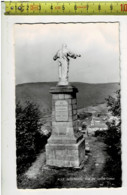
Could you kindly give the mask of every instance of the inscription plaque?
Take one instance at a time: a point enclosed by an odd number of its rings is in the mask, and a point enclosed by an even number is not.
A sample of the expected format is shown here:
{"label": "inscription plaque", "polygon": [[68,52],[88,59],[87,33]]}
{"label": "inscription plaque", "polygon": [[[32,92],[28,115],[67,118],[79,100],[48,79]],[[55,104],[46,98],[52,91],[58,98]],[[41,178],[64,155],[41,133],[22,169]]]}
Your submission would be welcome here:
{"label": "inscription plaque", "polygon": [[56,121],[68,121],[68,102],[64,100],[57,100],[55,103],[55,115]]}

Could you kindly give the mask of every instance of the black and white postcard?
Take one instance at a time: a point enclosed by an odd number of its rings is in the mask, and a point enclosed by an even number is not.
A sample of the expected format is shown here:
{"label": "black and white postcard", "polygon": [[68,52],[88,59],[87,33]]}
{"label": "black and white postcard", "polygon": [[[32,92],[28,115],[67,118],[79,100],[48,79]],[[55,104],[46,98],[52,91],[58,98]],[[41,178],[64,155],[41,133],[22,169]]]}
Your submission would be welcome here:
{"label": "black and white postcard", "polygon": [[[17,171],[17,186],[20,188],[30,188],[34,189],[43,188],[81,188],[104,187],[121,187],[122,183],[121,178],[121,132],[120,73],[119,28],[119,23],[69,23],[63,24],[50,23],[48,24],[15,24],[14,29],[15,48],[16,90],[16,137]],[[75,87],[72,91],[68,92],[69,87]],[[73,98],[75,94],[74,89],[77,89],[77,96]],[[74,99],[77,104],[72,104]],[[81,141],[84,136],[84,142]],[[53,90],[51,95],[50,89]],[[76,105],[76,109],[72,107]],[[70,101],[72,102],[66,105]]]}
{"label": "black and white postcard", "polygon": [[2,81],[3,103],[2,119],[3,121],[2,132],[3,148],[2,146],[3,194],[7,195],[12,193],[17,195],[27,193],[41,194],[43,189],[48,189],[45,193],[49,190],[54,189],[60,189],[59,193],[64,193],[64,189],[82,189],[85,194],[89,190],[92,192],[99,192],[98,190],[110,189],[113,194],[115,189],[119,191],[126,186],[126,137],[126,89],[126,50],[127,37],[126,39],[127,26],[124,18],[112,16],[104,17],[91,16],[91,18],[81,16],[79,17],[74,16],[70,17],[62,16],[17,16],[10,17],[2,15],[2,36],[2,54],[3,58],[2,63]]}

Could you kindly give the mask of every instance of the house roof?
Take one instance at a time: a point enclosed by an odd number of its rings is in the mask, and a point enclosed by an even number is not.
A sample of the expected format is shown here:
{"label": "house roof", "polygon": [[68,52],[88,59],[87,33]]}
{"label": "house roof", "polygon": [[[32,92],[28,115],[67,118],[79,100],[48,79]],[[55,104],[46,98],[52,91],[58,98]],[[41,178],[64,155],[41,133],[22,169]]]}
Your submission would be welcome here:
{"label": "house roof", "polygon": [[101,119],[97,117],[93,117],[89,126],[87,127],[90,128],[94,128],[92,129],[97,128],[101,129],[99,128],[105,128],[103,129],[107,128],[107,126]]}

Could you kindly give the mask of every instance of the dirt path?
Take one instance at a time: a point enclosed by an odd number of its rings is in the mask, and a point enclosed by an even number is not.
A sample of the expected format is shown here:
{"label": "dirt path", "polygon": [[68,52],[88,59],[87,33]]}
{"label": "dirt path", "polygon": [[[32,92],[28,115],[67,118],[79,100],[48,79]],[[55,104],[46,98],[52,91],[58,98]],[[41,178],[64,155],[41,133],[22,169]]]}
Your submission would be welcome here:
{"label": "dirt path", "polygon": [[42,166],[45,164],[46,160],[45,152],[42,153],[38,156],[36,160],[28,170],[25,174],[25,176],[29,179],[36,179],[40,173]]}
{"label": "dirt path", "polygon": [[99,139],[94,137],[90,137],[86,139],[88,139],[90,147],[90,152],[86,161],[85,162],[84,166],[81,170],[66,168],[58,168],[52,169],[45,166],[45,153],[41,153],[38,157],[37,159],[29,169],[22,178],[23,182],[18,186],[21,188],[30,188],[34,189],[41,188],[85,188],[98,187],[102,187],[106,185],[106,175],[104,171],[103,172],[106,161],[108,157],[107,153],[105,151],[105,145],[102,140],[97,140]]}

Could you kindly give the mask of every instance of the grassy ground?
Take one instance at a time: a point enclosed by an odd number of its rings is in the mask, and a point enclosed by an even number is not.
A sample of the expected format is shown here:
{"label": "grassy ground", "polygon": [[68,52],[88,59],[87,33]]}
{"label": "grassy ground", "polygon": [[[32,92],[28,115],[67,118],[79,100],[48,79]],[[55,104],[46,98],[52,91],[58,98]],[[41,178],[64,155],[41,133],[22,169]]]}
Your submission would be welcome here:
{"label": "grassy ground", "polygon": [[104,144],[102,139],[98,137],[92,137],[92,136],[87,138],[89,142],[90,147],[90,151],[88,154],[84,164],[84,167],[80,170],[69,168],[50,168],[45,165],[45,152],[41,153],[38,157],[37,159],[26,173],[18,176],[17,181],[18,188],[23,189],[29,189],[50,188],[78,188],[109,187],[117,187],[114,182],[115,178],[109,176],[105,170],[106,162],[108,161],[109,157],[107,153],[106,152],[106,145]]}

